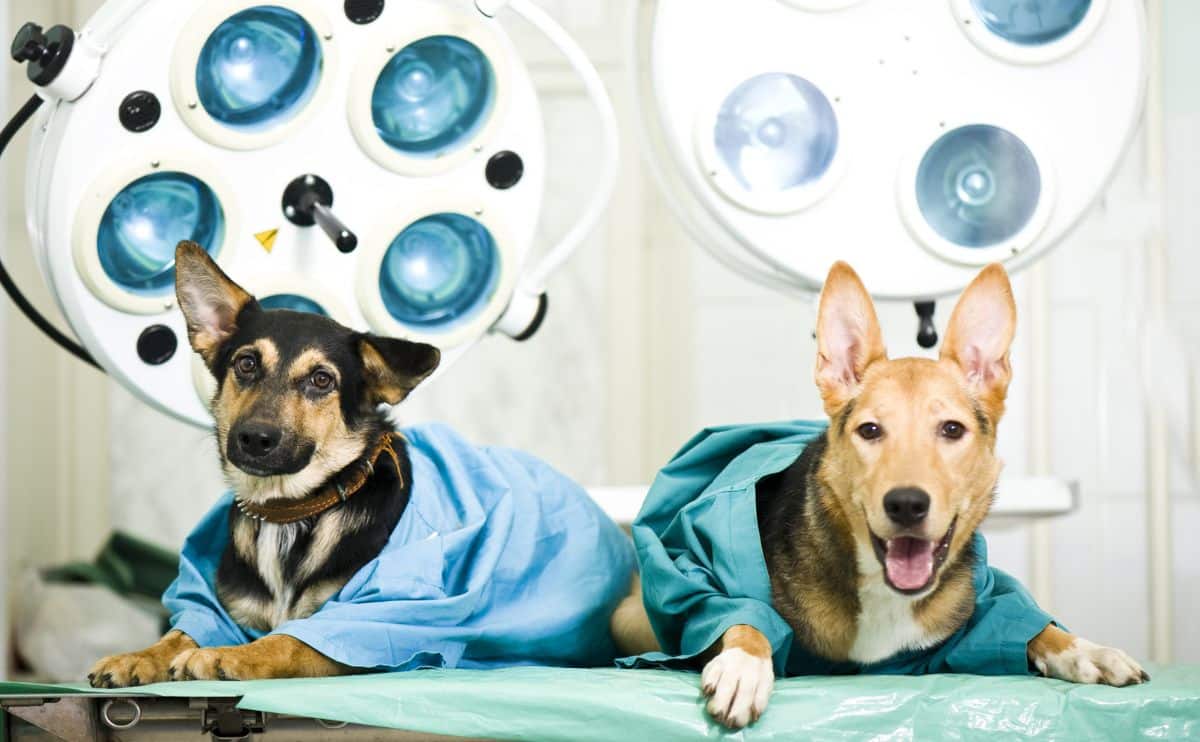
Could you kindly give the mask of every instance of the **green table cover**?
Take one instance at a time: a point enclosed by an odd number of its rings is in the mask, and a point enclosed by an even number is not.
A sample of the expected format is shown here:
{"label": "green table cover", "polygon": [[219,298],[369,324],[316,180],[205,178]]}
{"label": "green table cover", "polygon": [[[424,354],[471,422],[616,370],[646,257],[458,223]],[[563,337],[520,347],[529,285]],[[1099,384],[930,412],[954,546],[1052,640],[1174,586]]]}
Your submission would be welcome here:
{"label": "green table cover", "polygon": [[[779,681],[765,717],[741,734],[727,732],[707,718],[697,690],[698,674],[652,670],[519,668],[481,671],[435,670],[338,678],[242,682],[201,681],[158,684],[135,689],[138,694],[183,697],[241,697],[241,708],[446,735],[521,740],[664,740],[730,737],[754,740],[837,739],[985,739],[1000,731],[1004,737],[1078,741],[1100,739],[1200,740],[1200,666],[1149,667],[1153,682],[1124,689],[1079,685],[1033,677],[991,677],[958,675],[805,677]],[[0,695],[53,695],[94,692],[83,685],[50,686],[0,682]]]}

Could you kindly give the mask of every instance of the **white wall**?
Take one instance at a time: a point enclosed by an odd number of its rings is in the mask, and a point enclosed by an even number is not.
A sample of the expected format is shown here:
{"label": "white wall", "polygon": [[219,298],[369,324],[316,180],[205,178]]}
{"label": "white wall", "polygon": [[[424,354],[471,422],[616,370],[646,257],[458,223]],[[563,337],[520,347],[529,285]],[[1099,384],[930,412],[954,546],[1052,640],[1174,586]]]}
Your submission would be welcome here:
{"label": "white wall", "polygon": [[[0,472],[7,472],[8,441],[9,420],[5,390],[8,388],[7,371],[9,348],[6,329],[12,304],[5,304],[4,309],[0,309]],[[6,477],[0,475],[0,580],[8,574],[8,511],[8,483]],[[8,646],[9,632],[8,623],[7,590],[0,588],[0,680],[6,679],[9,651]],[[0,196],[0,224],[8,224],[8,201]],[[0,15],[0,39],[8,38],[10,34],[7,15]],[[0,75],[0,100],[7,100],[7,78]],[[6,245],[0,245],[0,258],[7,258]],[[5,189],[11,189],[11,179],[5,178],[3,185]],[[7,301],[6,297],[0,296],[0,301]]]}
{"label": "white wall", "polygon": [[1181,349],[1190,364],[1190,378],[1175,378],[1171,399],[1178,402],[1171,420],[1170,439],[1177,449],[1173,456],[1172,482],[1177,483],[1174,494],[1174,548],[1176,565],[1174,599],[1176,621],[1174,639],[1179,660],[1200,661],[1200,550],[1195,536],[1200,528],[1200,289],[1200,143],[1200,51],[1195,44],[1200,27],[1200,4],[1186,0],[1167,0],[1165,10],[1164,85],[1166,153],[1166,191],[1165,206],[1168,248],[1168,312]]}
{"label": "white wall", "polygon": [[[0,403],[8,435],[0,438],[0,505],[6,512],[0,539],[0,577],[8,577],[2,591],[12,599],[16,576],[32,566],[90,557],[108,531],[107,395],[104,378],[57,348],[17,312],[6,296],[0,296],[6,335],[0,348]],[[66,328],[33,262],[24,225],[23,188],[28,129],[14,139],[0,169],[3,178],[6,213],[2,230],[5,265],[29,299],[60,327]],[[47,26],[57,23],[74,23],[99,0],[8,0],[0,5],[6,27],[13,30],[30,19]],[[4,123],[33,92],[22,67],[4,60]],[[0,655],[0,674],[5,668],[7,655]]]}

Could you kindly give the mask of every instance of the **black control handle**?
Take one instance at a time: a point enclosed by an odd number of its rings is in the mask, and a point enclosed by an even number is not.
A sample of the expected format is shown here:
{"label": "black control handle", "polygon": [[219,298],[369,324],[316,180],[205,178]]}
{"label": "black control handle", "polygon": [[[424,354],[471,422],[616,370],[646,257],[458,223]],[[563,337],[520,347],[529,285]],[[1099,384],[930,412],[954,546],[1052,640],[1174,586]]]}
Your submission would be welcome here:
{"label": "black control handle", "polygon": [[333,192],[327,181],[313,174],[306,174],[292,181],[283,192],[282,206],[285,217],[294,224],[305,227],[319,225],[322,230],[342,253],[351,253],[358,247],[358,237],[332,212]]}
{"label": "black control handle", "polygon": [[930,349],[937,346],[939,339],[938,333],[933,320],[936,308],[936,303],[932,301],[915,302],[914,306],[919,320],[919,327],[917,337],[918,344],[925,349]]}
{"label": "black control handle", "polygon": [[313,216],[320,227],[342,253],[352,253],[358,246],[358,237],[340,221],[326,205],[316,202],[311,206]]}

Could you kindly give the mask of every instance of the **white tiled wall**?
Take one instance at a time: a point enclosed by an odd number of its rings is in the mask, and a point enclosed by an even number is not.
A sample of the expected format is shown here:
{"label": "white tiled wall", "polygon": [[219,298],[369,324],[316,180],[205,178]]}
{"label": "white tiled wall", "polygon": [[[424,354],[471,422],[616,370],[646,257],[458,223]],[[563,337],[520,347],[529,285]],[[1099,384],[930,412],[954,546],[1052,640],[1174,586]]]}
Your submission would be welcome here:
{"label": "white tiled wall", "polygon": [[1171,439],[1184,453],[1173,458],[1180,465],[1172,471],[1172,481],[1184,483],[1175,494],[1173,523],[1175,552],[1175,641],[1179,658],[1200,659],[1200,548],[1197,537],[1200,532],[1200,289],[1200,151],[1200,87],[1196,77],[1200,64],[1200,53],[1195,44],[1196,32],[1200,27],[1200,3],[1172,0],[1166,6],[1165,82],[1166,86],[1167,189],[1166,207],[1170,271],[1168,279],[1169,313],[1190,363],[1191,373],[1187,388],[1184,403],[1173,408]]}
{"label": "white tiled wall", "polygon": [[[7,311],[0,311],[0,472],[7,472],[9,421],[6,396],[2,391],[8,388],[7,357],[9,350],[7,331]],[[9,526],[8,505],[8,478],[0,475],[0,581],[8,575],[8,543],[7,530]],[[9,657],[8,600],[7,589],[0,588],[0,658]],[[0,38],[7,38],[9,34],[8,18],[0,14]],[[0,199],[0,224],[8,224],[8,212],[7,203]],[[0,100],[8,100],[7,78],[0,75]],[[0,660],[0,681],[6,676],[6,661]],[[0,250],[0,257],[5,257],[6,251]]]}

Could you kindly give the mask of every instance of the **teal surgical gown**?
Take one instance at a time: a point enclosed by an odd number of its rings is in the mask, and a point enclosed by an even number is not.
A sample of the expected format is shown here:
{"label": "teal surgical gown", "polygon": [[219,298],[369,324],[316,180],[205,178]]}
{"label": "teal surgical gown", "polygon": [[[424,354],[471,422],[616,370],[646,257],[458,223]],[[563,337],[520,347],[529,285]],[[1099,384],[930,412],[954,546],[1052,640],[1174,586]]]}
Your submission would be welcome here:
{"label": "teal surgical gown", "polygon": [[674,665],[702,653],[734,625],[747,624],[761,631],[770,642],[777,676],[865,673],[908,674],[951,672],[993,675],[1031,674],[1025,645],[1052,621],[1014,578],[986,564],[986,545],[981,535],[974,535],[976,562],[974,567],[975,611],[965,624],[943,643],[925,650],[908,651],[871,665],[829,661],[806,651],[794,638],[792,629],[772,607],[770,582],[760,543],[756,506],[756,482],[784,470],[799,458],[806,445],[825,432],[826,423],[798,421],[707,429],[691,440],[658,475],[633,528],[646,608],[663,652],[620,660],[623,666]]}
{"label": "teal surgical gown", "polygon": [[[291,635],[328,657],[351,667],[396,671],[424,667],[484,668],[517,665],[610,666],[616,652],[609,631],[609,617],[617,602],[627,593],[635,564],[631,542],[579,486],[534,457],[508,449],[474,447],[445,426],[431,425],[404,430],[412,465],[411,499],[384,549],[312,616],[280,625],[273,633]],[[231,497],[226,494],[188,538],[182,553],[179,576],[163,596],[174,626],[205,647],[239,645],[263,636],[237,624],[221,606],[214,589],[215,572],[229,539],[228,526]]]}

